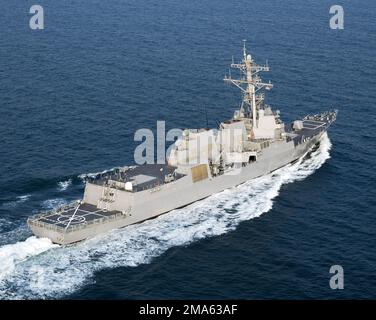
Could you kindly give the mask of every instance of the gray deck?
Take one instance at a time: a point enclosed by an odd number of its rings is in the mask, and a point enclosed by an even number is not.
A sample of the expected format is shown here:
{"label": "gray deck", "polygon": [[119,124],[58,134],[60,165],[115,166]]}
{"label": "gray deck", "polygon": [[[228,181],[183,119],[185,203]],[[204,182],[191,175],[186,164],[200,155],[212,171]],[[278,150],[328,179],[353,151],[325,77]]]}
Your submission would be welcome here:
{"label": "gray deck", "polygon": [[[135,192],[144,190],[152,188],[166,183],[164,180],[165,175],[174,174],[176,167],[165,164],[144,164],[144,165],[133,167],[126,171],[122,171],[121,168],[98,176],[90,181],[92,183],[103,185],[108,179],[121,182],[125,182],[129,181],[133,183],[133,191]],[[184,176],[183,174],[179,174],[175,173],[174,180],[177,180]]]}
{"label": "gray deck", "polygon": [[336,117],[337,112],[330,112],[315,116],[314,115],[314,119],[305,119],[301,122],[303,122],[303,129],[296,131],[292,129],[293,124],[288,125],[290,126],[285,126],[285,130],[287,134],[288,139],[293,140],[295,145],[299,144],[306,138],[310,138],[318,134],[323,131],[327,130]]}

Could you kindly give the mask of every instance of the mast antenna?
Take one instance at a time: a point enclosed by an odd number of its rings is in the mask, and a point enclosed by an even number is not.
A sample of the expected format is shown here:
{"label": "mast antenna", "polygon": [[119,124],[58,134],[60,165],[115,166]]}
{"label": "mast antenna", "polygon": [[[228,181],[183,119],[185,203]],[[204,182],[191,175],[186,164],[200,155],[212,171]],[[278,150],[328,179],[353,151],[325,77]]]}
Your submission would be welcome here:
{"label": "mast antenna", "polygon": [[260,72],[267,71],[271,70],[270,69],[267,61],[265,65],[257,65],[252,58],[250,54],[247,55],[246,40],[243,40],[243,60],[239,63],[232,63],[231,68],[239,69],[241,73],[241,79],[236,79],[232,78],[230,70],[229,76],[225,76],[224,80],[236,86],[242,91],[243,95],[243,104],[241,105],[246,105],[248,110],[252,112],[252,124],[254,128],[258,127],[257,121],[259,108],[264,98],[264,94],[257,94],[257,92],[263,89],[270,90],[273,86],[269,80],[269,83],[262,82],[262,81],[258,74]]}

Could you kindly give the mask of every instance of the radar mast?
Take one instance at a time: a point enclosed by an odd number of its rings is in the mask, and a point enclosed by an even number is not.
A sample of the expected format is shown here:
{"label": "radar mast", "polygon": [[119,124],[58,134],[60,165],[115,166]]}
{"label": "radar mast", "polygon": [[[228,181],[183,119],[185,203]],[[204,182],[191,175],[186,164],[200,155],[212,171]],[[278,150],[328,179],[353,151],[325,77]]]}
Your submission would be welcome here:
{"label": "radar mast", "polygon": [[252,123],[255,128],[257,128],[257,119],[258,111],[260,103],[264,100],[264,93],[257,93],[263,89],[269,90],[274,86],[270,83],[263,83],[258,73],[262,71],[269,71],[270,69],[267,63],[264,66],[256,65],[251,55],[247,53],[246,44],[246,40],[243,40],[243,58],[240,63],[236,63],[235,64],[233,60],[230,67],[234,69],[239,69],[241,73],[240,79],[235,79],[231,77],[231,72],[227,75],[225,75],[224,81],[233,84],[241,90],[243,94],[243,99],[242,104],[240,110],[244,112],[244,106],[248,107],[247,108],[247,115],[248,117],[251,111],[252,114]]}

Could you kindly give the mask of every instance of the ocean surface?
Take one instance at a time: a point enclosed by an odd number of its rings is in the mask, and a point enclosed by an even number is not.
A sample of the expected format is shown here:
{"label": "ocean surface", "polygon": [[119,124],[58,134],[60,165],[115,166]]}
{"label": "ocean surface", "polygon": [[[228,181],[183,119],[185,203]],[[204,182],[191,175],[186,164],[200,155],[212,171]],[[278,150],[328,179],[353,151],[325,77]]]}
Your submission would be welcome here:
{"label": "ocean surface", "polygon": [[[376,285],[375,215],[376,199],[375,169],[376,81],[376,1],[321,1],[221,0],[191,1],[153,0],[63,1],[41,0],[45,15],[45,29],[34,31],[29,28],[29,9],[36,1],[0,1],[0,112],[0,299],[300,299],[375,299]],[[117,230],[71,247],[59,247],[46,240],[34,238],[25,223],[30,215],[81,198],[85,177],[89,174],[133,163],[134,133],[139,128],[156,129],[156,120],[165,120],[167,128],[206,127],[206,113],[210,127],[215,127],[218,121],[231,117],[240,100],[240,93],[222,82],[232,58],[240,59],[243,38],[258,64],[268,60],[272,71],[263,77],[275,84],[266,101],[281,112],[282,119],[287,122],[308,114],[339,108],[338,119],[317,149],[296,164],[144,223]],[[344,30],[329,29],[329,7],[334,4],[343,5],[345,14]],[[331,265],[341,265],[344,270],[344,290],[332,290],[329,286]]]}

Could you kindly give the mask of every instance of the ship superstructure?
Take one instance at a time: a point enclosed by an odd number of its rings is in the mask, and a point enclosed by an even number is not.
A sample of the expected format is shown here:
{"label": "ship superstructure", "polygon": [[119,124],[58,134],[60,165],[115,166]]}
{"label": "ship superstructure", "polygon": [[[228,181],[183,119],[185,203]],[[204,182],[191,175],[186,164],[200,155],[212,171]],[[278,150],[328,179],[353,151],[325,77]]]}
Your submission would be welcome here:
{"label": "ship superstructure", "polygon": [[306,117],[287,125],[282,122],[278,111],[273,111],[271,107],[265,103],[265,90],[269,90],[274,86],[269,82],[263,82],[259,74],[270,70],[268,63],[263,66],[257,65],[252,57],[247,51],[244,43],[242,60],[238,63],[231,62],[231,68],[239,70],[241,77],[235,79],[229,74],[224,78],[225,82],[233,84],[241,90],[243,99],[240,106],[231,119],[221,122],[218,129],[186,129],[171,150],[166,164],[147,164],[139,166],[123,167],[87,180],[83,200],[28,218],[28,225],[37,236],[50,238],[54,243],[67,244],[81,241],[112,229],[119,228],[155,217],[176,208],[182,207],[228,188],[238,185],[256,177],[262,176],[298,159],[309,151],[320,139],[322,135],[336,118],[337,112],[332,111]]}

